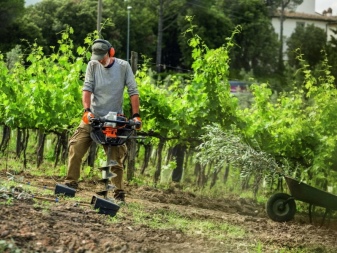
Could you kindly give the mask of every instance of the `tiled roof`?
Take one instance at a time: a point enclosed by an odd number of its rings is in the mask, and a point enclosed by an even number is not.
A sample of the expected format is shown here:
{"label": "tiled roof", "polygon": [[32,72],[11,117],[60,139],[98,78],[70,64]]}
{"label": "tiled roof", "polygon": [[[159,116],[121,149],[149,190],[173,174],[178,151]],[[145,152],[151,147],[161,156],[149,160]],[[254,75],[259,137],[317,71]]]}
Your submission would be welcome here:
{"label": "tiled roof", "polygon": [[[336,22],[337,20],[337,16],[329,16],[317,14],[312,14],[293,12],[289,12],[285,11],[284,15],[286,18],[297,19],[314,20],[319,21],[332,22]],[[280,11],[273,13],[272,17],[280,17],[281,14]]]}

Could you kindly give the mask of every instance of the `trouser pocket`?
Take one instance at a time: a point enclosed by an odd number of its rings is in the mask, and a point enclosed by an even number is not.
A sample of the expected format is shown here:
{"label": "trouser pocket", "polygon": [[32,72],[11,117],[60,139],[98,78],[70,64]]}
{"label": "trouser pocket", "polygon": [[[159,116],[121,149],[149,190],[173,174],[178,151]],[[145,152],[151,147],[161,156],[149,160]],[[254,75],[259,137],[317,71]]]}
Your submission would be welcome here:
{"label": "trouser pocket", "polygon": [[[124,167],[123,164],[127,154],[127,148],[126,144],[122,144],[124,145],[116,146],[112,146],[111,149],[110,160],[113,160],[117,162],[118,163],[118,167],[122,168]],[[104,146],[104,149],[107,155],[108,150],[108,146]]]}

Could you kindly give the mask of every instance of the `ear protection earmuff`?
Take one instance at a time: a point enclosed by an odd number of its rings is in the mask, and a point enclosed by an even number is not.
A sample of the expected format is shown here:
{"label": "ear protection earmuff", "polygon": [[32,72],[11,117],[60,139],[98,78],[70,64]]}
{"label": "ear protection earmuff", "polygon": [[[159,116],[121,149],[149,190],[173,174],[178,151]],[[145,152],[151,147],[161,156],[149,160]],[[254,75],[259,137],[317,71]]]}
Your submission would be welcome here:
{"label": "ear protection earmuff", "polygon": [[98,39],[94,41],[93,44],[98,43],[102,43],[106,44],[109,48],[108,52],[110,57],[113,57],[115,55],[115,51],[111,44],[107,41],[102,39]]}

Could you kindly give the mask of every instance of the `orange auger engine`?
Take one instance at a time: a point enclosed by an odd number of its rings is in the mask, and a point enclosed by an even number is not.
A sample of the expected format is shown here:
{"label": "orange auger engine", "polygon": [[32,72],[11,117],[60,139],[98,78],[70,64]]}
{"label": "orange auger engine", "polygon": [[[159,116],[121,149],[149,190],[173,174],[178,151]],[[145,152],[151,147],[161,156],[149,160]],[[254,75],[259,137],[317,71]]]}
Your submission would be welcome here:
{"label": "orange auger engine", "polygon": [[105,129],[102,129],[103,135],[104,133],[106,137],[109,138],[117,138],[117,128],[109,127],[105,127]]}
{"label": "orange auger engine", "polygon": [[133,120],[129,120],[123,115],[112,112],[108,112],[110,113],[104,117],[100,118],[93,118],[91,121],[92,130],[91,132],[91,136],[94,141],[99,144],[106,145],[116,146],[124,144],[127,140],[132,134],[134,130],[135,123]]}
{"label": "orange auger engine", "polygon": [[118,134],[118,129],[122,129],[126,127],[126,122],[128,122],[126,117],[124,115],[111,112],[108,112],[110,113],[103,118],[105,118],[110,121],[116,121],[114,122],[105,122],[102,129],[103,135],[104,133],[107,138],[118,138],[117,132]]}

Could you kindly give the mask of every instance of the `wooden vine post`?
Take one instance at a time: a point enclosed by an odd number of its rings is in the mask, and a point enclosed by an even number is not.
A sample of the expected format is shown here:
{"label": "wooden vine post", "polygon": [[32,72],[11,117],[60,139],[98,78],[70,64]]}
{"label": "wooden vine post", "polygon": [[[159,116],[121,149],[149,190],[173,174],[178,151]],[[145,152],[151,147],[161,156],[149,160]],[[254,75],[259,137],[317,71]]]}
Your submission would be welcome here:
{"label": "wooden vine post", "polygon": [[[130,138],[127,142],[128,151],[128,155],[127,162],[128,162],[127,167],[127,181],[133,180],[135,169],[136,148],[136,139],[132,138]],[[131,67],[134,74],[136,74],[137,70],[138,59],[138,55],[137,53],[132,51],[131,54],[131,60],[130,58],[131,63]],[[136,136],[136,133],[133,133],[132,137]],[[132,115],[132,111],[131,110],[130,115]]]}

